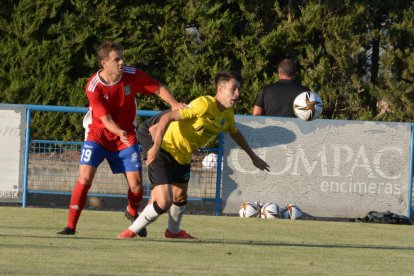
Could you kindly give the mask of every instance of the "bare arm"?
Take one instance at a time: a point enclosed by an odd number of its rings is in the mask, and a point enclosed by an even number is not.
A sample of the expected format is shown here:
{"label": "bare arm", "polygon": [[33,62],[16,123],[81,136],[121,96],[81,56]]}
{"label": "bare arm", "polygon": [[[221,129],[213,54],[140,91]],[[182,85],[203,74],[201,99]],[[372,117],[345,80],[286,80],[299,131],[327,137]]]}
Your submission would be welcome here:
{"label": "bare arm", "polygon": [[239,131],[235,134],[230,134],[233,140],[248,154],[252,161],[255,166],[261,170],[271,171],[269,169],[269,165],[263,160],[255,154],[245,139],[242,133],[238,130]]}
{"label": "bare arm", "polygon": [[151,127],[150,128],[149,130],[152,136],[153,142],[154,142],[153,146],[149,150],[147,154],[147,157],[146,164],[149,165],[152,163],[158,154],[160,150],[163,138],[167,129],[169,125],[172,121],[178,121],[182,119],[180,114],[178,110],[173,110],[166,113],[161,117],[159,122],[155,125]]}
{"label": "bare arm", "polygon": [[177,102],[175,98],[173,96],[171,92],[166,86],[162,85],[160,85],[160,88],[154,93],[158,96],[164,101],[168,103],[171,107],[171,109],[176,110],[174,109],[184,108],[185,106],[185,104]]}
{"label": "bare arm", "polygon": [[119,136],[121,141],[122,142],[128,146],[130,146],[129,142],[128,141],[127,131],[121,129],[117,124],[112,118],[111,115],[105,115],[100,117],[101,122],[103,123],[106,129],[115,134]]}
{"label": "bare arm", "polygon": [[264,110],[263,108],[256,105],[254,105],[252,112],[253,115],[255,116],[259,116],[264,115]]}

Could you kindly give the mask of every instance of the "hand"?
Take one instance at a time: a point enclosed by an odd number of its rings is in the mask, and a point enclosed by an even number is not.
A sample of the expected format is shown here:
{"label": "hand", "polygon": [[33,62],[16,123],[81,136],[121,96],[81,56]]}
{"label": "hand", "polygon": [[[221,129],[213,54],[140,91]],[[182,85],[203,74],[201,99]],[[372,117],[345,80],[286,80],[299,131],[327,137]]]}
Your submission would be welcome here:
{"label": "hand", "polygon": [[256,155],[252,158],[252,160],[253,164],[258,168],[263,171],[264,170],[269,171],[270,173],[269,165],[262,159]]}
{"label": "hand", "polygon": [[121,142],[125,144],[126,144],[129,148],[130,144],[128,140],[128,136],[126,131],[125,130],[121,130],[119,134],[119,135]]}
{"label": "hand", "polygon": [[171,110],[185,109],[187,106],[185,103],[178,103],[176,104],[171,106]]}
{"label": "hand", "polygon": [[149,166],[155,159],[158,156],[159,152],[159,148],[158,148],[154,146],[153,146],[148,150],[147,155],[146,165]]}

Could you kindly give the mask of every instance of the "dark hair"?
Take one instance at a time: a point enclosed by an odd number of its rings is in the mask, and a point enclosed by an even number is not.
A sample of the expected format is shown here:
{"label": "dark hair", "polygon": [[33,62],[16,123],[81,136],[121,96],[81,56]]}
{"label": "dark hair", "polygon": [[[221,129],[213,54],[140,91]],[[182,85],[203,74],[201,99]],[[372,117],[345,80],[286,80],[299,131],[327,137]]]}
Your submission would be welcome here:
{"label": "dark hair", "polygon": [[226,81],[226,82],[230,80],[230,79],[234,79],[238,81],[240,84],[241,86],[242,80],[243,80],[241,75],[239,73],[232,71],[222,71],[217,74],[215,78],[215,82],[216,86],[217,86],[219,82]]}
{"label": "dark hair", "polygon": [[281,73],[282,73],[290,77],[294,77],[296,74],[296,67],[294,63],[294,62],[289,59],[284,59],[278,63],[278,72]]}
{"label": "dark hair", "polygon": [[104,41],[100,46],[98,52],[98,56],[100,61],[106,59],[111,51],[122,51],[122,46],[118,43],[117,43],[110,41]]}

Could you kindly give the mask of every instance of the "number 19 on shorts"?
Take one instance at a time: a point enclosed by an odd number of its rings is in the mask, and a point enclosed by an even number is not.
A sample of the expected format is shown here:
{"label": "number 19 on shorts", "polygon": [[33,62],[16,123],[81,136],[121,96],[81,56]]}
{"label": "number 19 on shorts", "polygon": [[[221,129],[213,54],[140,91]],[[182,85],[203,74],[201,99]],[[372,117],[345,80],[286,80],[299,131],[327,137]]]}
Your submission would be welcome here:
{"label": "number 19 on shorts", "polygon": [[90,149],[82,149],[81,160],[81,162],[89,162],[91,158],[92,152]]}

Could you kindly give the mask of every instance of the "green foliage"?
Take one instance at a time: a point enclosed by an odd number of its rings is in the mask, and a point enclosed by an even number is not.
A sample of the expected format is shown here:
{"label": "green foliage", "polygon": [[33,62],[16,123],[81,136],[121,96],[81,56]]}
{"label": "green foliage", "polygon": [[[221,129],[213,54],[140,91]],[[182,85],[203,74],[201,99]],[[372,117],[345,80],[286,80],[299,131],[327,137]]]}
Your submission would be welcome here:
{"label": "green foliage", "polygon": [[[68,0],[16,1],[4,0],[0,6],[0,35],[2,63],[0,67],[0,103],[74,106],[87,106],[84,90],[86,80],[99,69],[95,51],[104,40],[114,40],[123,44],[127,63],[141,68],[168,86],[179,101],[188,102],[200,95],[215,95],[214,75],[221,70],[237,70],[244,76],[241,99],[236,109],[237,114],[249,114],[261,88],[277,81],[276,65],[280,60],[287,57],[297,61],[299,70],[298,79],[305,85],[317,91],[324,101],[323,118],[338,119],[402,121],[412,121],[414,111],[414,4],[409,0],[386,1],[347,0],[279,1],[217,0],[195,1],[188,0],[126,1]],[[78,139],[83,133],[79,115],[41,113],[33,118],[34,138],[57,139]],[[161,110],[168,107],[156,96],[141,96],[138,100],[140,109]]]}

